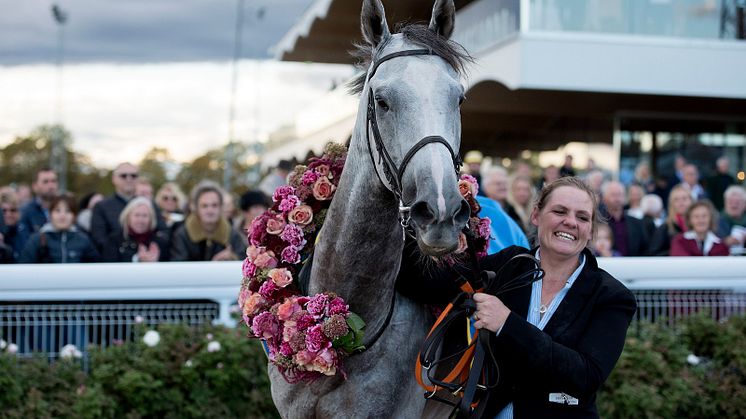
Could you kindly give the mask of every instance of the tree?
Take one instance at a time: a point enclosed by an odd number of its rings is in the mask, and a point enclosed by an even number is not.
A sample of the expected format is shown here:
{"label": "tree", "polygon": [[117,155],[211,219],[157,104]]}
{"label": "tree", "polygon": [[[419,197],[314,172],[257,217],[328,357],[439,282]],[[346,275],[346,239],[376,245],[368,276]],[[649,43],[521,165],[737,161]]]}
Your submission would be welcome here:
{"label": "tree", "polygon": [[169,180],[164,164],[173,161],[167,148],[152,147],[145,155],[139,164],[140,174],[148,178],[156,191],[163,183]]}
{"label": "tree", "polygon": [[[222,185],[223,173],[225,165],[224,154],[224,147],[210,150],[203,155],[194,159],[189,164],[185,164],[181,169],[176,178],[176,182],[188,193],[196,184],[203,180],[211,180]],[[250,171],[251,167],[247,162],[247,157],[251,151],[249,146],[241,143],[233,143],[236,158],[233,163],[231,180],[232,188],[232,193],[237,194],[243,193],[251,187],[250,183],[248,182],[246,174]]]}

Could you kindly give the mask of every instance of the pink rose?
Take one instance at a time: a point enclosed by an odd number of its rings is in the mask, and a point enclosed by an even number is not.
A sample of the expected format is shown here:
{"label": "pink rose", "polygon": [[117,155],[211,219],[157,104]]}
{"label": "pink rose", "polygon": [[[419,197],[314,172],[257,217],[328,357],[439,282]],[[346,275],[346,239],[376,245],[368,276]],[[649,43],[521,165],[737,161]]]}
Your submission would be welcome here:
{"label": "pink rose", "polygon": [[283,213],[287,213],[302,203],[296,195],[290,195],[284,198],[283,198],[278,207]]}
{"label": "pink rose", "polygon": [[300,256],[297,250],[294,246],[290,245],[285,248],[281,253],[282,261],[292,264],[297,264],[300,260]]}
{"label": "pink rose", "polygon": [[282,215],[278,214],[269,218],[266,224],[266,229],[267,233],[271,234],[276,235],[280,234],[283,230],[286,224]]}
{"label": "pink rose", "polygon": [[254,258],[253,262],[257,267],[262,269],[267,268],[275,268],[278,262],[275,257],[274,252],[270,251],[266,251],[259,254]]}
{"label": "pink rose", "polygon": [[243,314],[250,317],[255,315],[265,304],[265,301],[259,293],[252,293],[246,300],[242,308]]}
{"label": "pink rose", "polygon": [[474,184],[466,180],[459,180],[458,185],[459,191],[463,198],[468,198],[469,196],[474,197],[477,195],[477,188],[476,184]]}
{"label": "pink rose", "polygon": [[288,216],[288,220],[292,223],[302,226],[306,226],[312,221],[313,217],[313,211],[311,207],[307,205],[300,205],[289,212]]}
{"label": "pink rose", "polygon": [[309,367],[310,370],[318,372],[328,376],[332,376],[336,374],[338,358],[335,350],[330,347],[319,352]]}
{"label": "pink rose", "polygon": [[318,200],[329,200],[333,195],[336,188],[326,177],[321,177],[313,184],[313,193],[314,197]]}
{"label": "pink rose", "polygon": [[294,298],[287,298],[283,303],[278,306],[278,311],[277,315],[279,319],[283,321],[287,321],[291,319],[295,313],[299,313],[302,309],[300,305],[296,302]]}
{"label": "pink rose", "polygon": [[295,361],[299,366],[306,367],[310,365],[315,359],[317,354],[313,352],[306,350],[302,350],[295,354]]}
{"label": "pink rose", "polygon": [[320,165],[315,168],[316,173],[321,177],[328,177],[330,173],[330,169],[328,165]]}
{"label": "pink rose", "polygon": [[284,288],[293,282],[293,278],[291,272],[284,268],[277,268],[271,269],[268,273],[268,275],[272,281],[276,286],[280,288]]}
{"label": "pink rose", "polygon": [[273,202],[279,202],[283,200],[285,198],[290,195],[294,195],[295,191],[293,187],[288,185],[284,185],[277,188],[274,193],[272,197]]}

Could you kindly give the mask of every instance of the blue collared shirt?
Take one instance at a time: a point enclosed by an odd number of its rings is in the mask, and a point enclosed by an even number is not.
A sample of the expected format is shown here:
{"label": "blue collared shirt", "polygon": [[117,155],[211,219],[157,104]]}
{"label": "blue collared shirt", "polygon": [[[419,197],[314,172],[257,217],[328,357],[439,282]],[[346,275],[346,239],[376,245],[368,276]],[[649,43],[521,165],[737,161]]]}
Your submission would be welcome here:
{"label": "blue collared shirt", "polygon": [[[565,285],[555,296],[542,316],[540,312],[541,302],[541,297],[543,280],[533,281],[528,314],[527,321],[541,330],[545,327],[573,284],[580,274],[585,264],[585,256],[581,253],[579,257],[580,264],[568,279]],[[513,419],[513,403],[511,402],[497,415],[495,419]],[[540,260],[540,249],[536,249],[536,259]],[[502,328],[497,331],[497,335],[501,332]]]}

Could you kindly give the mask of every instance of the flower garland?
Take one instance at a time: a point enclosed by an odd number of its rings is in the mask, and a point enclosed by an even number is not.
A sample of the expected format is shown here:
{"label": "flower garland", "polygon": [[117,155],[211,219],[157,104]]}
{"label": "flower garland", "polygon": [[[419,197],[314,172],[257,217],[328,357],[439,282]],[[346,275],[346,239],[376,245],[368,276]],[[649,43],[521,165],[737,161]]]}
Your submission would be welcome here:
{"label": "flower garland", "polygon": [[[288,382],[310,382],[323,376],[346,375],[342,367],[343,358],[362,348],[364,321],[350,311],[344,300],[333,292],[326,292],[310,296],[301,295],[295,279],[310,255],[341,177],[347,154],[345,146],[331,143],[326,146],[322,157],[310,159],[308,166],[298,165],[288,177],[288,185],[279,187],[272,196],[273,206],[252,222],[248,232],[249,246],[242,267],[243,278],[238,300],[244,322],[250,329],[249,335],[265,342],[269,358]],[[459,182],[459,190],[469,203],[472,210],[469,226],[475,237],[478,258],[485,255],[490,232],[489,219],[480,219],[477,215],[480,208],[476,201],[477,183],[473,177],[464,174]],[[456,255],[466,250],[466,238],[462,233]],[[455,262],[457,255],[450,262]]]}

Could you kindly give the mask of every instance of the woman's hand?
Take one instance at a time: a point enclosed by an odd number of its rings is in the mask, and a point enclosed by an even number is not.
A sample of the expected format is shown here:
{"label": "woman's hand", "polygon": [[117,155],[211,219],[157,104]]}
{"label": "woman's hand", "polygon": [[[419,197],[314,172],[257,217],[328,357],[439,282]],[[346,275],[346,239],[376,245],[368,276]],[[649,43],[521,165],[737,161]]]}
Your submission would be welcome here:
{"label": "woman's hand", "polygon": [[510,310],[495,296],[483,293],[475,293],[473,297],[477,307],[475,314],[475,320],[474,327],[478,329],[486,329],[496,333],[502,327],[510,314]]}
{"label": "woman's hand", "polygon": [[160,250],[158,246],[155,242],[151,242],[148,248],[141,244],[138,247],[138,260],[141,262],[155,262],[159,261],[160,254]]}

